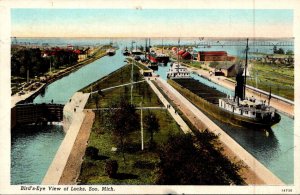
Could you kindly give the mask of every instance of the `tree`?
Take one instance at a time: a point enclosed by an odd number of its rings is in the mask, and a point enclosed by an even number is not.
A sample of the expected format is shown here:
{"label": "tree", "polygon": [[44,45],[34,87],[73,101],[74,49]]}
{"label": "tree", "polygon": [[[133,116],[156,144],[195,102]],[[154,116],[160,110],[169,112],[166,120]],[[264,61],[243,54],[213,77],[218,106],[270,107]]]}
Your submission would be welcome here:
{"label": "tree", "polygon": [[105,170],[107,174],[110,178],[114,178],[116,176],[118,169],[118,162],[115,160],[108,160],[105,165]]}
{"label": "tree", "polygon": [[154,132],[158,132],[160,128],[159,124],[158,119],[154,114],[150,112],[149,114],[145,116],[145,130],[149,132],[150,134],[150,148],[152,148],[154,144],[153,138]]}
{"label": "tree", "polygon": [[201,133],[195,133],[197,137],[193,137],[189,134],[171,135],[166,144],[162,146],[160,152],[159,151],[160,159],[158,173],[157,184],[166,185],[219,185],[240,184],[244,184],[243,179],[238,175],[239,166],[230,162],[227,158],[222,155],[219,150],[215,149],[212,143],[215,142],[216,136],[211,133],[205,131]]}
{"label": "tree", "polygon": [[125,98],[122,98],[120,102],[112,105],[112,106],[109,110],[108,116],[108,120],[106,120],[107,125],[117,139],[121,148],[121,150],[123,157],[124,162],[126,165],[125,155],[124,153],[125,139],[129,133],[139,129],[140,127],[139,119],[139,115],[136,113],[136,109],[134,105],[130,104]]}
{"label": "tree", "polygon": [[276,54],[285,54],[285,53],[283,49],[283,48],[276,49],[278,48],[275,46],[273,48],[273,53]]}
{"label": "tree", "polygon": [[293,50],[288,50],[286,53],[286,55],[294,55],[294,54]]}
{"label": "tree", "polygon": [[277,52],[277,48],[276,44],[273,48],[273,53],[276,54]]}
{"label": "tree", "polygon": [[277,54],[285,54],[284,50],[281,48],[280,48],[277,50]]}
{"label": "tree", "polygon": [[97,159],[99,151],[100,150],[92,146],[90,146],[86,148],[85,154],[88,158],[89,157],[94,160]]}

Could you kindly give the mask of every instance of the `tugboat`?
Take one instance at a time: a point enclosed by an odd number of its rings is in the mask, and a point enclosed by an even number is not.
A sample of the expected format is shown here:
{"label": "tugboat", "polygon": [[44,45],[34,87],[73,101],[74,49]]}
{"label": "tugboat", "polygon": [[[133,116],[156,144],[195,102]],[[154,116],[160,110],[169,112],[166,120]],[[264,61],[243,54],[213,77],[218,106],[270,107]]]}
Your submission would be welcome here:
{"label": "tugboat", "polygon": [[142,55],[143,53],[141,50],[136,48],[137,49],[133,49],[131,52],[132,55]]}
{"label": "tugboat", "polygon": [[218,107],[220,108],[223,113],[225,111],[234,124],[236,122],[243,125],[247,125],[264,127],[268,128],[277,123],[281,120],[280,116],[276,111],[276,109],[270,106],[271,90],[269,97],[268,104],[267,106],[266,101],[258,100],[253,97],[246,97],[246,83],[248,54],[248,38],[247,40],[246,53],[245,66],[244,70],[240,69],[239,73],[237,74],[236,79],[237,83],[235,89],[235,97],[223,98],[219,99]]}
{"label": "tugboat", "polygon": [[115,55],[115,51],[116,53],[115,49],[111,48],[106,50],[106,54],[109,56],[111,56]]}
{"label": "tugboat", "polygon": [[125,47],[125,49],[123,51],[123,55],[125,56],[129,56],[130,54],[130,53],[127,47]]}
{"label": "tugboat", "polygon": [[167,78],[170,79],[189,79],[191,78],[190,71],[188,71],[186,67],[182,66],[179,62],[176,62],[172,63],[170,68],[168,72],[167,73]]}

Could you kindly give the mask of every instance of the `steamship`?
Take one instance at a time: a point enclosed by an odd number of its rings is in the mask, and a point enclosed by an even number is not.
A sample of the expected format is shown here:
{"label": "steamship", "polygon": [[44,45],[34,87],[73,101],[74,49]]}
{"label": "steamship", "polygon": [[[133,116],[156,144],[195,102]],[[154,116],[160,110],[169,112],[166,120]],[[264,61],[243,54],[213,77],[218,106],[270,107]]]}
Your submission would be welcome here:
{"label": "steamship", "polygon": [[[197,105],[204,113],[213,117],[223,122],[228,123],[234,125],[245,127],[254,127],[260,129],[262,128],[267,129],[280,121],[281,119],[280,115],[277,113],[276,109],[270,106],[271,92],[270,90],[269,99],[264,101],[256,99],[252,96],[253,97],[247,97],[245,93],[246,91],[246,79],[248,55],[248,40],[247,38],[246,54],[245,67],[240,69],[236,77],[236,83],[235,92],[233,97],[229,96],[226,97],[226,95],[191,78],[185,77],[184,74],[174,75],[174,73],[178,74],[181,71],[174,71],[177,69],[171,69],[168,73],[168,78],[173,79],[179,86],[174,85],[179,91],[183,89],[187,89],[198,96],[197,99]],[[186,73],[183,69],[181,73]],[[174,67],[180,67],[179,65]],[[181,76],[184,79],[180,79]]]}
{"label": "steamship", "polygon": [[241,124],[246,125],[250,125],[266,127],[270,127],[275,124],[279,122],[281,119],[280,115],[277,113],[276,109],[270,106],[271,90],[269,96],[267,104],[265,100],[258,100],[253,97],[246,97],[246,82],[248,58],[248,40],[247,38],[246,55],[245,66],[244,70],[241,68],[236,77],[236,81],[237,83],[235,89],[235,93],[234,97],[222,98],[219,99],[219,103],[218,105],[221,110],[230,114],[230,118],[234,121],[233,122],[237,121]]}
{"label": "steamship", "polygon": [[111,56],[115,55],[116,52],[115,49],[111,48],[106,50],[106,54],[109,56]]}
{"label": "steamship", "polygon": [[179,62],[176,62],[172,63],[170,68],[168,72],[167,73],[167,78],[170,79],[187,79],[191,78],[190,71],[188,71],[186,67],[182,66]]}

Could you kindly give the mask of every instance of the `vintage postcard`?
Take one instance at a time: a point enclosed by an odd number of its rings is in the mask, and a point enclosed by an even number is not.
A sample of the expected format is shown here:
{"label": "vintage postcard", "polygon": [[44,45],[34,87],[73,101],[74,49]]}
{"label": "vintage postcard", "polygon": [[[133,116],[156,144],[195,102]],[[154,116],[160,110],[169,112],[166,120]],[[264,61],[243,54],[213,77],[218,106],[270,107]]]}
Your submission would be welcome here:
{"label": "vintage postcard", "polygon": [[204,0],[172,1],[166,0],[156,1],[136,0],[62,1],[10,1],[0,1],[1,25],[0,47],[1,81],[1,161],[0,194],[209,194],[299,194],[299,121],[297,116],[299,100],[297,74],[299,59],[299,1],[258,1],[226,0],[208,1]]}

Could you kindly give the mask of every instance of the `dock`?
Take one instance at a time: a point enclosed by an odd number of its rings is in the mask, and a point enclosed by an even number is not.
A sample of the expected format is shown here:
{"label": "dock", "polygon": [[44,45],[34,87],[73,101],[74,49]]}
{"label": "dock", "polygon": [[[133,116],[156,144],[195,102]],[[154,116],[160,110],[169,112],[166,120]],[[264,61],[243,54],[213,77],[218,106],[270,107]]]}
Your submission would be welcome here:
{"label": "dock", "polygon": [[68,103],[64,106],[64,128],[66,132],[65,138],[63,140],[51,164],[48,169],[48,170],[42,182],[42,185],[57,185],[60,181],[66,167],[67,167],[68,159],[71,158],[72,151],[74,147],[75,142],[77,138],[86,115],[83,110],[87,101],[89,97],[89,94],[85,94],[76,92]]}

